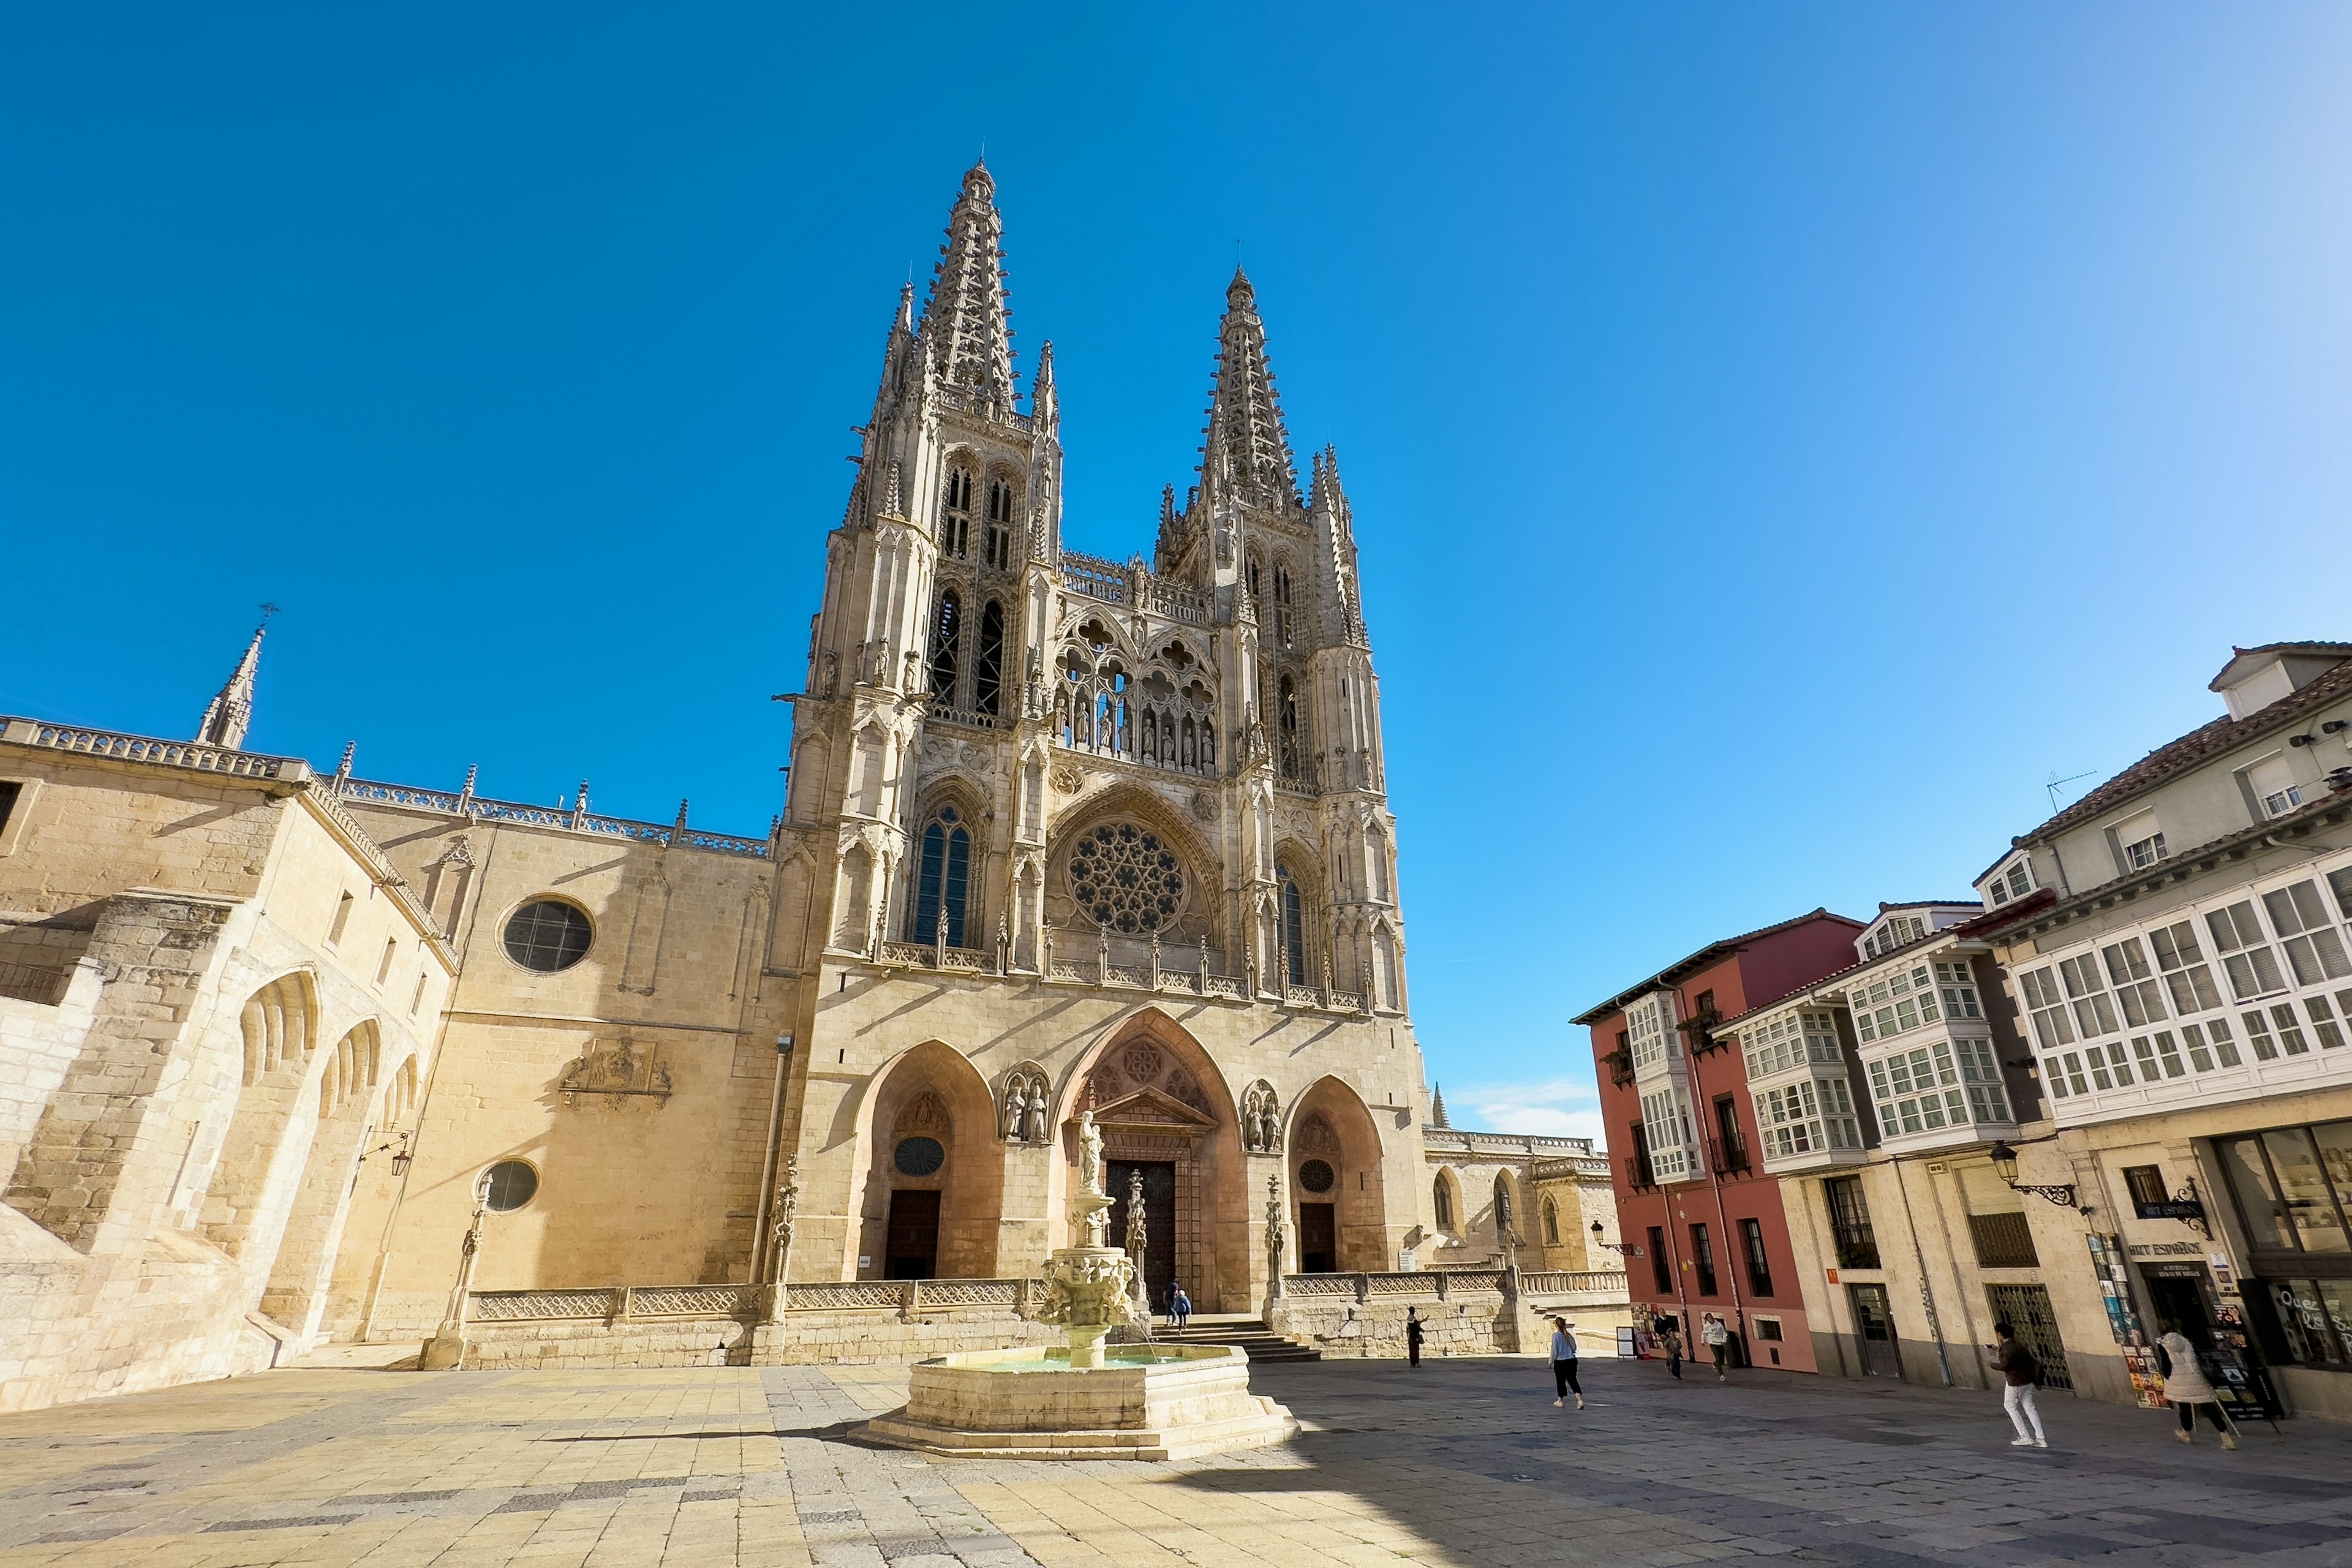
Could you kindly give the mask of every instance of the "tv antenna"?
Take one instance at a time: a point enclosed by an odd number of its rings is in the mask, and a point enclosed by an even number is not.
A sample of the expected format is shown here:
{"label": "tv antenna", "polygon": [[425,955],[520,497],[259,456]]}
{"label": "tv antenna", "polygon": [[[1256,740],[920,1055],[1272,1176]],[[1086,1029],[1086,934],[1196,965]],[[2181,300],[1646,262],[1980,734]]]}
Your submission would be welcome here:
{"label": "tv antenna", "polygon": [[2053,816],[2059,811],[2058,792],[2063,785],[2095,775],[2095,770],[2063,778],[2057,777],[2053,769],[2044,786],[2050,796],[2050,810]]}

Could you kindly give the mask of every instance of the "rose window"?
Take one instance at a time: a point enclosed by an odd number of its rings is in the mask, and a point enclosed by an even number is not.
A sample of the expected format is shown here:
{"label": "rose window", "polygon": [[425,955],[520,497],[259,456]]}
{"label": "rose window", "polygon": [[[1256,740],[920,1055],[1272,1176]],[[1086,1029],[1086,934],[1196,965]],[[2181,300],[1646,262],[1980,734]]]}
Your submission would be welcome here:
{"label": "rose window", "polygon": [[1073,851],[1068,872],[1072,894],[1080,909],[1103,929],[1140,935],[1172,926],[1184,893],[1184,879],[1178,857],[1150,832],[1129,823],[1096,827],[1082,837]]}

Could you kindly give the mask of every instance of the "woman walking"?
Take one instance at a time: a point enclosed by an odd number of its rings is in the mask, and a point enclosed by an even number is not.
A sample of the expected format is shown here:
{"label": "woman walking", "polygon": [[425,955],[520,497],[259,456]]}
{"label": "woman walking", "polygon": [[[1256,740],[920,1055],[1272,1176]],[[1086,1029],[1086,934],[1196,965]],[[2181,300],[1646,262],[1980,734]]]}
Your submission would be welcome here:
{"label": "woman walking", "polygon": [[2162,1379],[2163,1394],[2177,1409],[2179,1422],[2179,1441],[2192,1445],[2196,1415],[2201,1408],[2209,1423],[2220,1433],[2220,1444],[2225,1451],[2237,1448],[2236,1434],[2202,1369],[2196,1349],[2174,1323],[2165,1323],[2158,1342],[2168,1359],[2168,1368]]}
{"label": "woman walking", "polygon": [[1578,1376],[1578,1350],[1571,1325],[1564,1317],[1555,1317],[1551,1348],[1551,1357],[1558,1395],[1554,1402],[1555,1407],[1562,1407],[1569,1394],[1573,1391],[1578,1410],[1584,1409],[1585,1404]]}

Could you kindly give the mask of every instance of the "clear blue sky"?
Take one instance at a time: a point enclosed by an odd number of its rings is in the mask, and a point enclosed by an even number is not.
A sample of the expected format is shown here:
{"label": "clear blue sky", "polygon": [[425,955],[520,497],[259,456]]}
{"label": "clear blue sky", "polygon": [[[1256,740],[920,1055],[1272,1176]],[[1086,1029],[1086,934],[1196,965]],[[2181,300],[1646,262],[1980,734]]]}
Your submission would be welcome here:
{"label": "clear blue sky", "polygon": [[1591,1060],[1570,1014],[1708,940],[1811,908],[1952,894],[2048,807],[2047,777],[2112,770],[2219,710],[2203,687],[2233,643],[2346,635],[2352,491],[2352,8],[2126,5],[1172,8],[630,7],[15,6],[0,35],[0,534],[7,542],[0,710],[168,735],[188,732],[267,599],[278,602],[252,744],[392,778],[550,802],[589,776],[599,809],[760,833],[776,806],[792,688],[899,280],[927,277],[958,176],[984,142],[1005,211],[1022,369],[1054,338],[1066,411],[1071,544],[1113,556],[1150,549],[1160,488],[1192,472],[1222,294],[1238,247],[1258,286],[1296,445],[1337,441],[1355,508],[1384,700],[1419,1027],[1459,1123],[1589,1130]]}

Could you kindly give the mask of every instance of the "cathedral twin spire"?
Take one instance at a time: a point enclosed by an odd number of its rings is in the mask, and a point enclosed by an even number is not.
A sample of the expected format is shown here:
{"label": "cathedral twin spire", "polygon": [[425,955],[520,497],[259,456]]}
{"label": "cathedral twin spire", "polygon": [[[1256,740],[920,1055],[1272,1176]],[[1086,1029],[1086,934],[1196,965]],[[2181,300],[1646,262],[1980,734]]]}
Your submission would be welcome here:
{"label": "cathedral twin spire", "polygon": [[[946,239],[919,324],[910,320],[910,298],[902,297],[899,321],[919,338],[934,374],[948,386],[971,390],[991,410],[1009,414],[1014,405],[1015,380],[1003,258],[1002,217],[994,201],[995,182],[982,161],[967,172],[950,216]],[[1228,289],[1200,477],[1205,495],[1226,494],[1255,505],[1296,509],[1299,504],[1297,472],[1283,420],[1253,284],[1238,268]],[[1035,416],[1051,422],[1058,417],[1049,343],[1041,354],[1032,405]]]}

